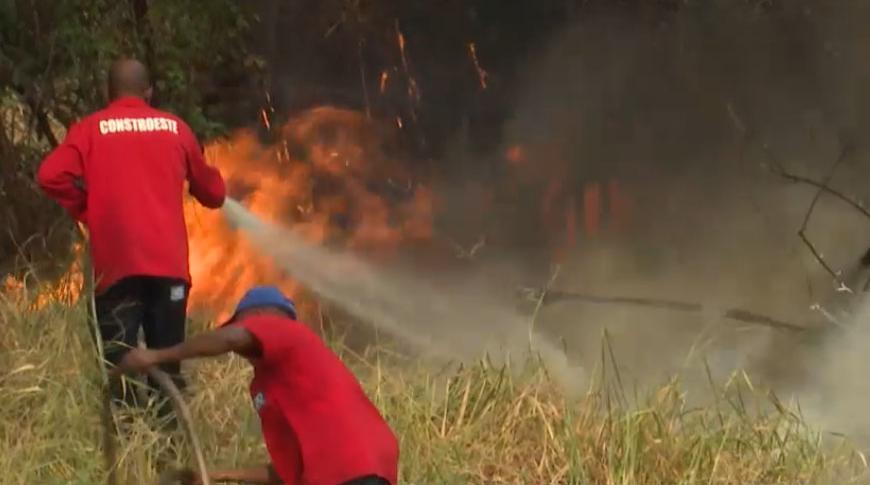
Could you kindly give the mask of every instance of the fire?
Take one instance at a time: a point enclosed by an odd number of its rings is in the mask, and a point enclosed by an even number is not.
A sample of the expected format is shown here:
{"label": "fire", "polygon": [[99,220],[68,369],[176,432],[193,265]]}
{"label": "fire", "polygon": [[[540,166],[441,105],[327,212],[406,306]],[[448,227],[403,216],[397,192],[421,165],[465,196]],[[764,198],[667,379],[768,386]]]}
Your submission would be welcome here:
{"label": "fire", "polygon": [[[334,108],[316,108],[292,119],[281,128],[281,140],[273,145],[263,146],[251,132],[240,132],[230,140],[212,143],[206,147],[207,159],[220,169],[227,182],[230,195],[241,200],[252,212],[267,221],[292,227],[314,243],[351,249],[377,258],[390,257],[404,244],[432,237],[432,198],[430,190],[416,184],[400,163],[390,157],[383,147],[389,140],[389,131],[360,113]],[[225,313],[248,287],[262,283],[277,284],[290,294],[300,297],[302,288],[250,247],[244,237],[230,229],[217,211],[206,211],[189,200],[186,204],[193,282],[191,305]],[[302,305],[302,314],[313,309],[311,302]]]}
{"label": "fire", "polygon": [[623,181],[608,175],[578,177],[579,167],[568,164],[557,146],[529,146],[521,144],[508,145],[504,153],[504,159],[510,171],[513,183],[522,186],[524,190],[540,193],[539,206],[539,216],[548,236],[552,259],[555,263],[564,260],[581,242],[616,236],[627,228],[631,220],[633,203]]}
{"label": "fire", "polygon": [[478,76],[479,83],[482,89],[487,89],[488,85],[487,78],[489,77],[489,73],[484,69],[482,68],[478,58],[476,44],[472,42],[468,44],[469,54],[474,66]]}
{"label": "fire", "polygon": [[[404,120],[400,117],[376,122],[360,112],[328,107],[308,110],[279,127],[270,115],[275,111],[269,107],[260,113],[264,124],[279,135],[274,143],[264,145],[253,131],[240,131],[230,139],[209,143],[205,148],[208,161],[218,167],[226,180],[230,196],[238,200],[263,220],[292,228],[313,243],[362,253],[370,259],[384,260],[414,245],[415,257],[423,253],[444,264],[443,244],[451,235],[435,237],[433,230],[435,199],[431,189],[417,182],[410,168],[390,152]],[[532,195],[553,259],[561,260],[586,240],[607,239],[615,232],[621,232],[630,220],[633,206],[629,188],[611,175],[581,176],[582,167],[570,165],[559,148],[546,144],[515,143],[504,146],[505,180],[488,186],[473,205],[480,221],[492,216],[496,199],[504,198],[528,205],[527,195]],[[276,284],[296,298],[303,317],[316,322],[318,305],[304,293],[303,289],[248,243],[245,237],[227,226],[220,211],[206,210],[191,200],[184,201],[190,245],[190,264],[193,283],[190,298],[191,308],[205,310],[219,317],[225,316],[245,290],[256,284]],[[75,301],[83,280],[77,265],[57,287],[39,295],[34,305],[43,306],[49,301]],[[22,283],[9,279],[0,282],[0,294],[28,294]]]}
{"label": "fire", "polygon": [[265,108],[260,111],[262,121],[267,130],[271,129],[271,123],[268,115]]}
{"label": "fire", "polygon": [[82,265],[84,249],[82,244],[78,242],[73,245],[72,251],[74,255],[73,262],[65,273],[59,278],[49,283],[30,288],[27,283],[27,278],[16,278],[8,274],[4,279],[0,280],[0,300],[5,299],[12,302],[23,304],[29,311],[38,311],[53,303],[70,304],[78,301],[85,283],[83,276]]}
{"label": "fire", "polygon": [[400,29],[398,19],[395,24],[396,37],[403,69],[408,82],[407,93],[409,99],[413,105],[419,103],[421,95],[416,79],[412,75],[410,70],[408,58],[406,50],[406,40],[405,36]]}
{"label": "fire", "polygon": [[527,161],[525,149],[522,145],[512,145],[507,149],[505,153],[505,157],[510,164],[515,165],[526,163]]}
{"label": "fire", "polygon": [[[395,254],[401,246],[432,239],[433,199],[430,189],[416,183],[400,162],[390,157],[385,148],[390,141],[390,130],[353,111],[325,107],[310,110],[289,121],[281,128],[279,141],[272,145],[263,145],[252,131],[241,131],[229,140],[210,143],[205,148],[207,159],[219,168],[227,183],[229,193],[266,221],[292,227],[313,243],[354,250],[371,258],[387,258]],[[220,319],[226,316],[243,292],[255,284],[276,284],[295,297],[302,316],[313,317],[317,304],[303,295],[303,288],[284,274],[250,245],[244,237],[227,226],[220,211],[206,210],[188,198],[185,205],[190,247],[190,267],[193,283],[190,298],[191,308],[208,310]],[[0,281],[0,296],[24,302],[32,309],[40,309],[52,302],[73,303],[80,297],[84,282],[82,267],[84,246],[75,244],[76,259],[66,274],[52,284],[31,291],[23,279],[8,277]],[[269,114],[264,109],[261,114],[265,126],[270,126]]]}
{"label": "fire", "polygon": [[387,86],[389,79],[389,74],[387,70],[385,70],[381,72],[379,83],[379,90],[382,95],[386,92]]}

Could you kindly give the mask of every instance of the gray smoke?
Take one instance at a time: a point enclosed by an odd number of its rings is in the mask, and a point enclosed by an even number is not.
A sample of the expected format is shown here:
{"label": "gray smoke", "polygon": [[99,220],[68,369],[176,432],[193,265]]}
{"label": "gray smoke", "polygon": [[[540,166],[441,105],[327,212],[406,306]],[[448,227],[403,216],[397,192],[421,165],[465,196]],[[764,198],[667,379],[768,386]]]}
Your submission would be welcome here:
{"label": "gray smoke", "polygon": [[525,359],[530,354],[541,359],[549,371],[571,395],[579,391],[586,385],[584,370],[569,365],[563,352],[530,328],[530,322],[517,313],[509,301],[501,301],[484,287],[471,280],[455,281],[443,286],[430,283],[424,275],[415,275],[397,268],[376,268],[353,254],[309,244],[292,230],[269,224],[256,217],[239,203],[230,199],[225,203],[224,214],[231,225],[245,234],[261,252],[267,255],[290,276],[324,299],[341,307],[355,317],[414,347],[422,355],[466,361],[479,358],[485,354],[498,359]]}

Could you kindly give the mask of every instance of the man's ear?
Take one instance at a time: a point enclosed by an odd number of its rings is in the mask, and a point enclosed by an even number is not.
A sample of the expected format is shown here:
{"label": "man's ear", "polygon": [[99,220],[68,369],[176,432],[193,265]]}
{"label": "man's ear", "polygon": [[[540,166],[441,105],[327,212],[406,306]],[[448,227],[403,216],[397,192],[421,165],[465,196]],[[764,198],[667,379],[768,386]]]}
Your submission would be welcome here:
{"label": "man's ear", "polygon": [[143,96],[145,101],[149,104],[151,103],[153,95],[153,86],[149,86],[151,87],[147,88]]}

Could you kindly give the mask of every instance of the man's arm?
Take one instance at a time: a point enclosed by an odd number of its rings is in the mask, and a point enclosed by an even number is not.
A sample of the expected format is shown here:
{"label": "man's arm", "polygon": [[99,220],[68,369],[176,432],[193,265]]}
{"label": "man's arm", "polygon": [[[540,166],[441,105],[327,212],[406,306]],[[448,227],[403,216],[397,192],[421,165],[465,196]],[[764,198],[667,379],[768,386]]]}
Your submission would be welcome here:
{"label": "man's arm", "polygon": [[117,375],[124,371],[141,373],[156,365],[196,358],[216,356],[231,352],[247,355],[255,355],[259,353],[259,344],[252,334],[242,327],[235,325],[230,325],[219,329],[200,334],[172,347],[161,349],[150,349],[136,348],[129,350],[112,374]]}
{"label": "man's arm", "polygon": [[83,129],[78,125],[74,125],[69,130],[62,144],[53,150],[42,162],[37,173],[37,181],[39,185],[46,194],[60,204],[72,217],[81,222],[86,222],[86,189],[84,183],[84,147],[87,142]]}
{"label": "man's arm", "polygon": [[219,171],[206,163],[201,147],[189,127],[181,123],[181,133],[186,154],[188,167],[187,176],[190,192],[203,206],[214,209],[219,208],[223,205],[226,195],[225,183]]}
{"label": "man's arm", "polygon": [[278,476],[272,465],[265,465],[263,466],[237,470],[213,472],[209,474],[211,479],[217,483],[241,483],[264,484],[270,484],[279,485],[283,483],[282,479]]}

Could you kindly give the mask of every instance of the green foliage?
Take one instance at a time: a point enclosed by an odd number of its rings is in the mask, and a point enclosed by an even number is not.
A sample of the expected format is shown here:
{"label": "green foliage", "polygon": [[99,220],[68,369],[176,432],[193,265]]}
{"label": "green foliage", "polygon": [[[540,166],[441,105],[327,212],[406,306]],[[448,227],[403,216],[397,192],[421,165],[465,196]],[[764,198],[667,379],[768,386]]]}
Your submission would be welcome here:
{"label": "green foliage", "polygon": [[[227,127],[203,108],[204,99],[217,78],[250,70],[251,62],[245,39],[253,17],[244,7],[245,3],[232,0],[211,0],[207,2],[188,0],[0,0],[0,208],[3,230],[0,234],[0,272],[5,272],[20,255],[29,260],[39,256],[21,245],[33,235],[46,233],[60,221],[65,221],[57,208],[43,197],[32,182],[35,169],[43,154],[62,139],[66,127],[84,115],[106,105],[105,74],[111,62],[120,57],[137,57],[150,65],[156,86],[155,99],[158,106],[181,115],[201,138],[221,135]],[[59,238],[50,242],[28,243],[29,248],[55,246],[64,253],[70,238]]]}
{"label": "green foliage", "polygon": [[121,56],[133,56],[143,59],[151,66],[156,82],[158,100],[162,106],[189,120],[195,130],[202,136],[212,136],[221,130],[220,124],[204,115],[200,107],[202,89],[210,75],[217,71],[242,69],[246,57],[244,37],[250,26],[251,16],[235,0],[219,0],[196,2],[192,0],[118,1],[96,0],[59,0],[51,2],[31,2],[6,0],[0,10],[0,87],[10,87],[32,108],[37,107],[66,126],[83,114],[99,108],[105,102],[104,87],[105,71],[111,61]]}

